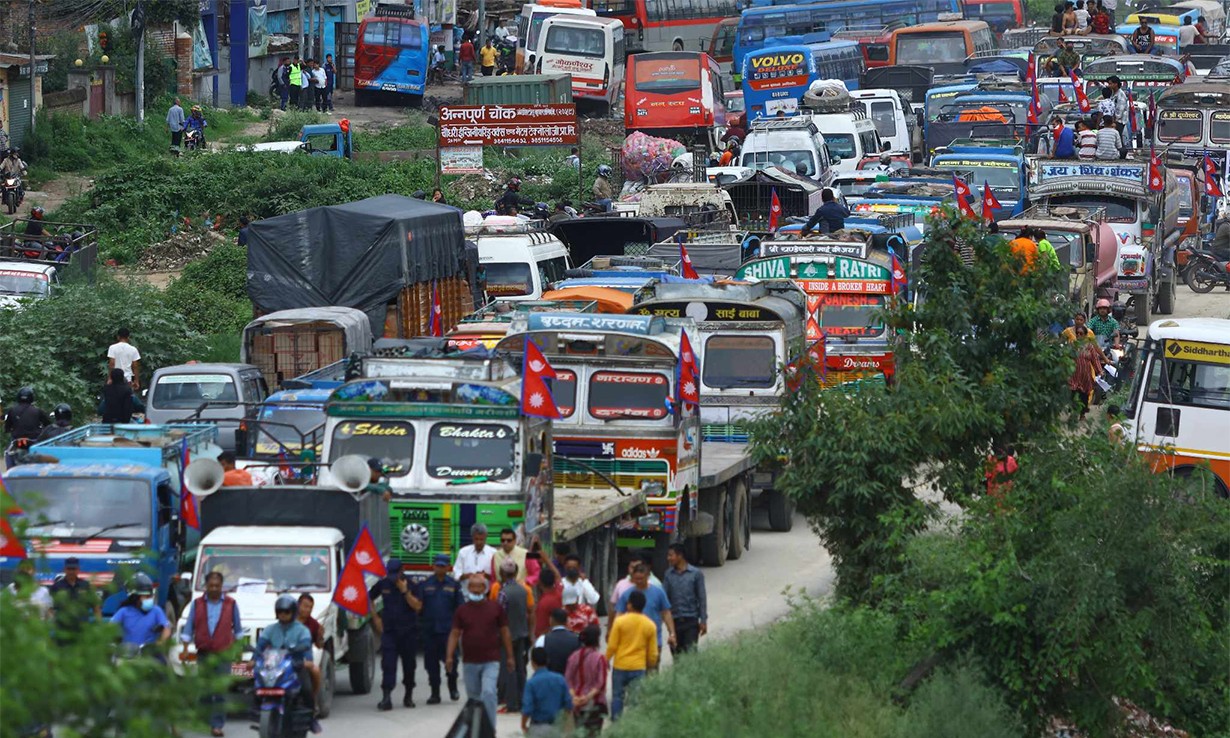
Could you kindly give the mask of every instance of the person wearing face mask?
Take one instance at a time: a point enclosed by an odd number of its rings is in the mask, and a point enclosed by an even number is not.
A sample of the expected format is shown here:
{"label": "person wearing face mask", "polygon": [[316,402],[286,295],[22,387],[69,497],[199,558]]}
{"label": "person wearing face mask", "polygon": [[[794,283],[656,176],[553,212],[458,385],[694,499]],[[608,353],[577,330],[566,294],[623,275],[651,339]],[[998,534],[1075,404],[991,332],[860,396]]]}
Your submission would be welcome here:
{"label": "person wearing face mask", "polygon": [[570,553],[564,558],[564,590],[575,590],[579,595],[579,602],[591,607],[596,606],[600,599],[600,594],[589,580],[582,574],[581,561],[579,555]]}
{"label": "person wearing face mask", "polygon": [[474,574],[482,574],[489,582],[494,580],[494,574],[495,570],[492,565],[496,549],[486,545],[488,533],[487,527],[481,523],[475,523],[470,529],[472,544],[462,547],[458,552],[452,574],[457,581],[464,583]]}
{"label": "person wearing face mask", "polygon": [[129,597],[112,617],[111,622],[120,626],[123,644],[134,648],[154,644],[163,644],[171,635],[171,627],[163,609],[158,607],[154,595],[154,586],[149,576],[143,573],[136,573],[129,583]]}
{"label": "person wearing face mask", "polygon": [[488,583],[485,576],[471,576],[465,583],[465,603],[456,609],[447,647],[446,666],[455,670],[457,650],[460,644],[463,659],[462,672],[468,698],[482,703],[492,726],[497,725],[497,690],[500,655],[502,646],[507,669],[514,673],[516,668],[507,614],[500,604],[488,598]]}

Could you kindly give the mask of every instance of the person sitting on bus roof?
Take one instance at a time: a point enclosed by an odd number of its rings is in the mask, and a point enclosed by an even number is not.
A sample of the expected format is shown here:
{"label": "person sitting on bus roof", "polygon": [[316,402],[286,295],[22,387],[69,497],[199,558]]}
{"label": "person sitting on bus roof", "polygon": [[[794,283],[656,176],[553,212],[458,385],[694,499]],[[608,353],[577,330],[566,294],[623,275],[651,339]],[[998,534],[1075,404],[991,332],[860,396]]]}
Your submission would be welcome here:
{"label": "person sitting on bus roof", "polygon": [[1060,70],[1060,76],[1071,76],[1072,73],[1078,71],[1081,60],[1080,55],[1074,50],[1073,41],[1067,40],[1062,46],[1058,52],[1053,58],[1058,65]]}
{"label": "person sitting on bus roof", "polygon": [[1110,15],[1102,5],[1098,4],[1092,12],[1090,23],[1090,27],[1093,33],[1104,35],[1112,33],[1112,20]]}
{"label": "person sitting on bus roof", "polygon": [[1074,12],[1078,23],[1079,33],[1089,33],[1090,14],[1085,5],[1085,0],[1077,0]]}
{"label": "person sitting on bus roof", "polygon": [[830,233],[844,229],[844,219],[851,216],[849,209],[844,205],[838,202],[831,188],[825,188],[821,194],[822,204],[813,214],[800,232],[803,237],[809,236],[812,230],[818,226],[822,226],[821,233]]}
{"label": "person sitting on bus roof", "polygon": [[1079,22],[1075,10],[1075,4],[1070,0],[1064,3],[1062,14],[1062,30],[1063,34],[1075,34],[1079,32],[1080,28]]}
{"label": "person sitting on bus roof", "polygon": [[1137,53],[1151,54],[1155,48],[1154,33],[1149,24],[1149,18],[1142,14],[1139,18],[1140,26],[1134,30],[1129,39],[1131,45]]}
{"label": "person sitting on bus roof", "polygon": [[1054,115],[1051,121],[1055,140],[1054,157],[1064,159],[1076,159],[1075,134],[1073,129],[1065,125],[1063,117],[1059,115]]}

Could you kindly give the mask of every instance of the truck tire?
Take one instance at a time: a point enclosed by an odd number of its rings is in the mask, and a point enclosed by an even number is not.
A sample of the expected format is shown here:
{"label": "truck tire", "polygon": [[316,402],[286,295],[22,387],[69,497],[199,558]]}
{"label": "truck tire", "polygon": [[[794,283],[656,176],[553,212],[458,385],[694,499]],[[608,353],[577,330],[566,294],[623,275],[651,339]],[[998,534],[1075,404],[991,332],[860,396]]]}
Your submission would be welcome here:
{"label": "truck tire", "polygon": [[788,532],[792,529],[795,504],[792,498],[782,492],[774,490],[764,492],[768,497],[768,513],[770,528],[777,532]]}
{"label": "truck tire", "polygon": [[351,689],[354,694],[368,694],[372,689],[374,683],[375,669],[375,646],[370,622],[358,630],[351,633],[350,638],[350,646],[347,658]]}
{"label": "truck tire", "polygon": [[1171,278],[1166,281],[1162,286],[1158,296],[1157,305],[1157,313],[1161,315],[1173,315],[1176,296],[1176,278],[1172,272]]}
{"label": "truck tire", "polygon": [[326,650],[322,653],[321,662],[319,666],[321,673],[321,684],[320,691],[316,698],[317,709],[319,718],[326,718],[330,714],[336,689],[336,666],[331,653]]}
{"label": "truck tire", "polygon": [[1135,319],[1136,325],[1143,328],[1147,328],[1150,323],[1151,317],[1151,308],[1152,296],[1148,295],[1137,295],[1134,297]]}
{"label": "truck tire", "polygon": [[702,499],[706,498],[710,500],[706,510],[714,517],[714,527],[711,533],[701,537],[699,542],[701,558],[705,566],[720,567],[725,564],[729,551],[729,539],[727,535],[727,523],[728,495],[722,491],[710,490],[706,493],[702,491]]}
{"label": "truck tire", "polygon": [[750,546],[750,510],[747,484],[745,478],[741,477],[732,482],[728,504],[731,509],[730,519],[734,523],[731,527],[728,560],[738,560]]}

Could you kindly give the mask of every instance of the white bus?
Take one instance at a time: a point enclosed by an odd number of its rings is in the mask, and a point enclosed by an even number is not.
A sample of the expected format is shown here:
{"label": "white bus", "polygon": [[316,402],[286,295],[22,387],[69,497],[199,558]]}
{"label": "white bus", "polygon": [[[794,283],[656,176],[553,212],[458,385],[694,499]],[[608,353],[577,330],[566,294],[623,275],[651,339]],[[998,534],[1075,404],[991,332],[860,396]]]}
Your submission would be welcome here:
{"label": "white bus", "polygon": [[540,0],[535,3],[527,3],[522,6],[517,25],[517,49],[515,59],[517,73],[532,73],[536,65],[535,50],[540,46],[541,26],[548,17],[564,14],[593,17],[597,15],[593,9],[582,7],[581,0]]}
{"label": "white bus", "polygon": [[626,53],[623,24],[615,19],[593,18],[582,16],[558,15],[546,19],[542,25],[535,73],[565,72],[571,74],[573,98],[579,104],[586,101],[598,104],[602,115],[606,115],[617,98],[624,78]]}

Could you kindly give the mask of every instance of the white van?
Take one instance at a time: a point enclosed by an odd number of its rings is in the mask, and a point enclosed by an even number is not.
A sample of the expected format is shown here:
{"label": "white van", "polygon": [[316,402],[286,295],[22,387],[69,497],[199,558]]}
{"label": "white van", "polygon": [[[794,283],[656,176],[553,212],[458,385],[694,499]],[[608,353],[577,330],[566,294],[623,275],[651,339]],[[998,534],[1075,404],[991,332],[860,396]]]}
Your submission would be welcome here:
{"label": "white van", "polygon": [[891,151],[910,153],[913,149],[916,118],[909,105],[896,89],[860,89],[849,92],[850,96],[863,110],[870,119],[880,140],[889,144]]}
{"label": "white van", "polygon": [[517,21],[517,47],[515,59],[516,69],[522,73],[531,74],[536,65],[542,35],[541,30],[543,22],[548,18],[563,14],[596,17],[596,11],[589,8],[581,7],[581,3],[567,0],[549,0],[544,3],[528,3],[523,5]]}
{"label": "white van", "polygon": [[564,279],[571,264],[566,246],[551,234],[538,228],[515,216],[487,216],[479,227],[467,228],[467,237],[475,241],[479,254],[479,268],[478,281],[488,301],[497,299],[508,300],[539,300],[554,282]]}
{"label": "white van", "polygon": [[812,118],[816,127],[822,132],[835,172],[842,173],[857,172],[860,161],[865,157],[876,156],[880,153],[879,137],[873,122],[860,108],[849,111],[813,114]]}
{"label": "white van", "polygon": [[594,18],[583,16],[557,15],[544,20],[539,37],[540,42],[535,69],[536,74],[563,72],[571,75],[573,100],[579,103],[589,101],[600,104],[602,115],[606,115],[619,94],[624,76],[626,54],[623,25],[618,19]]}
{"label": "white van", "polygon": [[753,123],[741,150],[740,165],[755,169],[777,166],[815,180],[825,186],[832,184],[834,174],[830,151],[826,144],[827,135],[821,133],[816,120],[819,116],[801,115],[783,118],[762,119]]}

